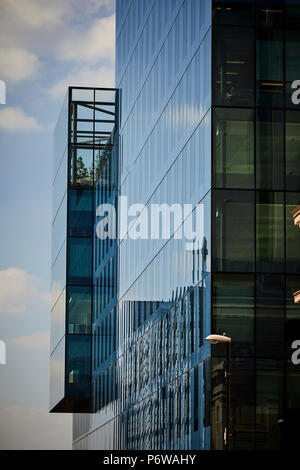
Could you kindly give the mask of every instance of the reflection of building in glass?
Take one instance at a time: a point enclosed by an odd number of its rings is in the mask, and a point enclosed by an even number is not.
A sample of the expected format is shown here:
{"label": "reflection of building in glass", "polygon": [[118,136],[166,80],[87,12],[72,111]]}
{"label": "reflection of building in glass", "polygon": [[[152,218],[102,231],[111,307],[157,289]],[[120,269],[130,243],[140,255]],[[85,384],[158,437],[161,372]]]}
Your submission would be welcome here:
{"label": "reflection of building in glass", "polygon": [[[99,133],[97,120],[81,122],[79,139],[69,143],[70,195],[69,211],[74,206],[74,216],[68,218],[68,246],[62,257],[76,253],[65,292],[59,297],[62,288],[60,270],[66,269],[64,262],[54,261],[54,295],[62,300],[55,304],[53,319],[60,304],[70,305],[67,336],[85,337],[92,343],[90,414],[74,414],[74,449],[223,449],[226,420],[226,352],[222,345],[211,346],[203,340],[209,333],[226,334],[232,338],[232,380],[231,385],[232,449],[276,449],[295,446],[300,411],[298,398],[300,368],[291,361],[293,341],[300,339],[300,306],[292,300],[300,285],[300,244],[290,213],[300,202],[300,112],[291,100],[291,82],[300,77],[299,42],[300,2],[290,0],[229,2],[222,0],[118,0],[117,5],[116,60],[116,83],[121,92],[121,114],[116,133],[109,126],[106,137]],[[185,251],[185,240],[172,235],[169,240],[133,240],[130,236],[115,240],[93,240],[89,211],[83,211],[76,220],[77,190],[86,198],[80,201],[111,202],[117,207],[116,194],[128,197],[128,206],[134,203],[151,204],[202,204],[204,211],[200,250]],[[68,397],[59,386],[59,377],[69,377],[68,387],[79,389],[80,373],[85,366],[82,344],[79,357],[75,347],[66,376],[59,346],[52,351],[57,398]],[[71,402],[65,401],[71,411],[84,410]],[[94,261],[85,273],[80,270],[88,259]],[[77,117],[73,110],[70,136]],[[63,338],[61,334],[55,337],[54,346]],[[92,313],[92,319],[84,315],[85,309]],[[63,155],[65,146],[56,154]]]}

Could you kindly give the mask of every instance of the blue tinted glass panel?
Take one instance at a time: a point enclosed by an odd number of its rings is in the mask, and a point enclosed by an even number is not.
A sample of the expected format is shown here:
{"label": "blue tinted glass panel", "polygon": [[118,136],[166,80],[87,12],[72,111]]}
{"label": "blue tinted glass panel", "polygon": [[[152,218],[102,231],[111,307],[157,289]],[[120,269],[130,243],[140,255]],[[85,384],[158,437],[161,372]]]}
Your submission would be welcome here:
{"label": "blue tinted glass panel", "polygon": [[73,189],[69,191],[68,218],[68,236],[77,236],[88,237],[92,236],[93,228],[93,191],[91,190]]}
{"label": "blue tinted glass panel", "polygon": [[68,238],[68,284],[82,285],[91,284],[92,280],[92,239],[86,238]]}

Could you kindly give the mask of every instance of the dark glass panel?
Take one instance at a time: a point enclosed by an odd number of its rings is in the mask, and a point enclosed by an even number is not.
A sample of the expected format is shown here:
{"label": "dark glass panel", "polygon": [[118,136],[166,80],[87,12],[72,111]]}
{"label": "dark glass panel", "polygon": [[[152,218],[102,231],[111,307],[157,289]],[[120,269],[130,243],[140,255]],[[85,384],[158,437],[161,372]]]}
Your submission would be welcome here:
{"label": "dark glass panel", "polygon": [[199,423],[199,378],[198,367],[200,366],[196,366],[195,368],[194,366],[194,398],[193,417],[194,424],[193,428],[194,432],[198,431]]}
{"label": "dark glass panel", "polygon": [[299,339],[300,341],[300,304],[294,302],[294,298],[293,294],[299,290],[300,290],[300,275],[287,275],[286,278],[286,339],[288,347],[287,353],[287,357],[290,358],[291,354],[291,344],[294,340]]}
{"label": "dark glass panel", "polygon": [[213,93],[215,105],[238,106],[246,107],[254,105],[254,31],[250,28],[231,28],[219,26],[214,29],[214,40],[215,44],[214,51],[214,76]]}
{"label": "dark glass panel", "polygon": [[291,191],[300,191],[300,125],[300,114],[296,111],[287,111],[286,114],[286,190]]}
{"label": "dark glass panel", "polygon": [[256,450],[279,450],[281,446],[280,421],[283,417],[284,376],[283,363],[279,361],[267,359],[257,359],[256,364]]}
{"label": "dark glass panel", "polygon": [[[298,93],[299,86],[292,88],[292,83],[297,80],[300,80],[300,62],[299,58],[300,42],[300,33],[299,29],[297,30],[286,30],[286,70],[286,108],[299,109],[300,104],[294,104],[291,98],[295,98],[299,99],[299,91]],[[292,96],[294,92],[296,92],[294,96]],[[298,28],[299,28],[299,23],[297,24]]]}
{"label": "dark glass panel", "polygon": [[68,284],[83,285],[91,284],[92,280],[92,239],[86,238],[68,238]]}
{"label": "dark glass panel", "polygon": [[255,0],[235,0],[231,1],[217,0],[213,0],[213,23],[217,24],[236,25],[249,25],[254,24],[255,18]]}
{"label": "dark glass panel", "polygon": [[300,5],[299,0],[285,0],[286,6],[286,22],[287,26],[297,28],[299,27],[300,17]]}
{"label": "dark glass panel", "polygon": [[204,382],[203,388],[204,392],[203,401],[203,426],[205,427],[210,426],[211,412],[211,359],[209,358],[203,362],[203,384]]}
{"label": "dark glass panel", "polygon": [[86,286],[69,286],[67,289],[67,333],[72,334],[87,334],[91,332],[91,299],[92,295],[91,292],[91,288]]}
{"label": "dark glass panel", "polygon": [[250,189],[254,187],[254,110],[232,109],[224,108],[224,109],[214,109],[214,145],[213,149],[214,155],[214,183],[217,188],[246,188]]}
{"label": "dark glass panel", "polygon": [[70,167],[70,185],[74,187],[82,186],[87,187],[93,186],[93,148],[83,148],[72,146],[70,158],[71,162]]}
{"label": "dark glass panel", "polygon": [[90,397],[91,389],[90,391],[91,381],[91,335],[67,335],[66,340],[66,396],[71,397]]}
{"label": "dark glass panel", "polygon": [[[286,193],[286,273],[300,273],[300,232],[298,227],[294,225],[294,220],[291,211],[295,209],[300,203],[300,193]],[[300,284],[299,287],[300,290]]]}
{"label": "dark glass panel", "polygon": [[256,101],[259,106],[272,107],[283,107],[284,88],[283,77],[283,30],[265,29],[259,29],[257,33],[256,54],[256,69],[257,91]]}
{"label": "dark glass panel", "polygon": [[68,213],[68,227],[70,236],[92,236],[93,230],[93,190],[73,189],[69,190]]}
{"label": "dark glass panel", "polygon": [[254,220],[254,195],[252,191],[224,190],[215,190],[213,195],[214,199],[213,213],[215,218],[215,222],[213,221],[214,232],[213,237],[213,242],[212,259],[214,271],[225,271],[252,272],[254,269],[254,233],[255,229]]}
{"label": "dark glass panel", "polygon": [[[254,276],[242,274],[215,274],[213,277],[213,288],[212,331],[217,334],[221,334],[226,333],[226,335],[232,338],[232,355],[250,355],[254,353],[254,320],[255,316],[254,303]],[[219,344],[219,348],[215,348],[215,353],[221,355],[226,353],[226,348]]]}
{"label": "dark glass panel", "polygon": [[[249,450],[254,448],[255,434],[255,365],[253,359],[232,358],[231,363],[231,444],[231,450]],[[225,450],[224,435],[224,431],[227,423],[226,414],[227,409],[225,372],[227,368],[227,361],[226,357],[215,358],[214,356],[211,360],[211,444],[211,450]],[[212,347],[212,352],[214,355],[214,350],[220,346],[218,344]]]}
{"label": "dark glass panel", "polygon": [[284,198],[283,193],[268,192],[264,192],[257,192],[256,207],[256,271],[261,272],[282,272],[284,269]]}
{"label": "dark glass panel", "polygon": [[256,276],[256,355],[260,357],[284,357],[284,335],[285,313],[285,295],[284,276],[280,274],[261,274]]}
{"label": "dark glass panel", "polygon": [[256,0],[256,8],[257,12],[256,17],[257,23],[265,27],[269,27],[282,26],[284,21],[284,0]]}
{"label": "dark glass panel", "polygon": [[262,109],[258,109],[256,119],[256,185],[257,189],[282,190],[284,189],[284,112],[280,110]]}

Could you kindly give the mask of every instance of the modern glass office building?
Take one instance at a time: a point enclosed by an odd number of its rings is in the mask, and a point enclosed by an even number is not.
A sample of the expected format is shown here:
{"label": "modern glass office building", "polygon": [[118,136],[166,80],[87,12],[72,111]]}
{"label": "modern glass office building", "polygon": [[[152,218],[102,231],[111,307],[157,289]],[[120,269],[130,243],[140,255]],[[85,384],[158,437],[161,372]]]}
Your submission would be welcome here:
{"label": "modern glass office building", "polygon": [[[74,412],[73,449],[223,449],[226,423],[226,351],[220,343],[212,346],[204,339],[212,332],[232,337],[231,384],[231,449],[278,449],[296,446],[299,417],[300,365],[294,341],[300,340],[300,307],[293,303],[293,293],[300,288],[300,233],[294,225],[291,211],[300,204],[300,106],[292,102],[293,82],[300,79],[300,1],[296,0],[116,0],[116,91],[90,90],[70,89],[64,122],[69,122],[69,135],[61,133],[56,155],[69,169],[65,204],[61,193],[53,207],[64,207],[64,220],[58,245],[54,240],[54,325],[60,325],[59,334],[55,328],[52,352],[53,373],[51,410]],[[168,237],[136,237],[137,229],[154,204],[190,204],[185,220],[192,218],[199,206],[201,217],[201,239],[197,248],[188,251],[185,239],[179,236],[181,224],[172,223]],[[128,208],[135,204],[136,220],[124,230],[120,220],[117,239],[98,240],[94,233],[97,224],[96,207],[103,202],[113,203],[122,218],[125,198]],[[74,118],[76,105],[86,107],[81,117]],[[106,132],[104,140],[99,139],[98,132]]]}

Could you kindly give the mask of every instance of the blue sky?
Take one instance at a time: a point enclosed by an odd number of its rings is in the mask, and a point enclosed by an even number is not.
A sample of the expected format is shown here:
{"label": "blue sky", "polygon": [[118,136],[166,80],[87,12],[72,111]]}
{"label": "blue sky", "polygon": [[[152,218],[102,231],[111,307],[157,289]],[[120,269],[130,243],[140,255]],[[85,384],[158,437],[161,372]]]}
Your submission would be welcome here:
{"label": "blue sky", "polygon": [[51,239],[51,211],[52,141],[54,127],[68,85],[93,86],[114,86],[114,47],[115,7],[114,0],[16,0],[0,0],[0,79],[5,81],[7,88],[6,105],[0,105],[0,156],[1,160],[0,185],[1,235],[0,256],[0,340],[5,340],[7,347],[7,365],[0,365],[0,449],[14,449],[67,448],[71,446],[71,419],[69,415],[48,415],[49,375],[49,339],[50,317],[49,306]]}

